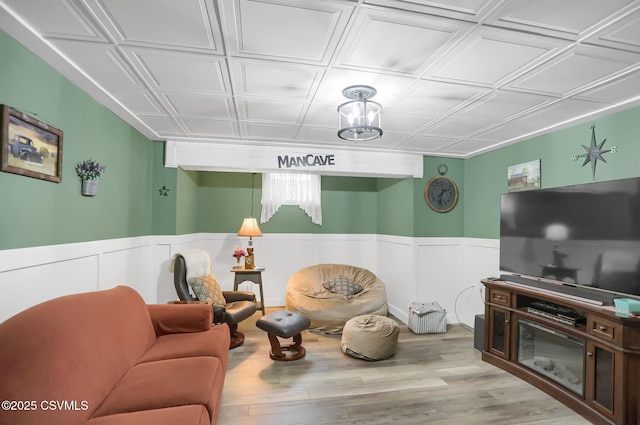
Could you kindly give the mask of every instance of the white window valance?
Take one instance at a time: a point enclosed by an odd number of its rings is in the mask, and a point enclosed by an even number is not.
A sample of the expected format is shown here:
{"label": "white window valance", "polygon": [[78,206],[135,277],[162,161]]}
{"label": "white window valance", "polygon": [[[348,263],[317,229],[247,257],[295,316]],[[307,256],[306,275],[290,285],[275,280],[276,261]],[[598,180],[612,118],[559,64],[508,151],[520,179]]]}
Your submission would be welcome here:
{"label": "white window valance", "polygon": [[260,222],[265,223],[275,214],[282,205],[297,205],[311,218],[313,223],[318,225],[322,225],[321,196],[321,176],[313,174],[283,173],[264,173],[262,176],[262,209]]}

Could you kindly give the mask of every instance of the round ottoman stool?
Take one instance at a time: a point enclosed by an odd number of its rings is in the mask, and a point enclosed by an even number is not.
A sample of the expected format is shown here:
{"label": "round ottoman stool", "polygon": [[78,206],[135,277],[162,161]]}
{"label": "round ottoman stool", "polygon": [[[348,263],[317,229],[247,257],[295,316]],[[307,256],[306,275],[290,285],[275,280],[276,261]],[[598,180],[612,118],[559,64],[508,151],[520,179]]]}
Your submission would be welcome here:
{"label": "round ottoman stool", "polygon": [[394,355],[399,335],[399,324],[394,320],[385,316],[375,315],[362,315],[353,318],[347,321],[344,327],[341,342],[342,352],[356,358],[373,361],[382,360],[386,359]]}
{"label": "round ottoman stool", "polygon": [[[309,327],[310,320],[298,313],[287,310],[281,310],[261,317],[256,323],[257,327],[267,332],[271,347],[270,355],[271,359],[281,361],[290,361],[299,359],[305,356],[306,351],[302,344],[302,339],[301,332]],[[278,337],[285,338],[292,338],[292,344],[283,346],[279,342]]]}

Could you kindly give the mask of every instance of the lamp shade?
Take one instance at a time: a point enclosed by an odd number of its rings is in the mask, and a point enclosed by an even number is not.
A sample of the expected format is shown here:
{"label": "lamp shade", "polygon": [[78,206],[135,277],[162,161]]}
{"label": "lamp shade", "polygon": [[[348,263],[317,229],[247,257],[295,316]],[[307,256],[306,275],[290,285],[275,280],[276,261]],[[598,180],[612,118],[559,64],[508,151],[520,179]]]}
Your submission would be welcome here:
{"label": "lamp shade", "polygon": [[549,224],[545,229],[545,235],[546,239],[558,241],[568,240],[569,236],[570,230],[568,226],[564,224],[560,223]]}
{"label": "lamp shade", "polygon": [[259,228],[256,218],[252,217],[244,218],[242,225],[240,229],[237,234],[238,236],[242,236],[255,237],[262,236],[262,232]]}

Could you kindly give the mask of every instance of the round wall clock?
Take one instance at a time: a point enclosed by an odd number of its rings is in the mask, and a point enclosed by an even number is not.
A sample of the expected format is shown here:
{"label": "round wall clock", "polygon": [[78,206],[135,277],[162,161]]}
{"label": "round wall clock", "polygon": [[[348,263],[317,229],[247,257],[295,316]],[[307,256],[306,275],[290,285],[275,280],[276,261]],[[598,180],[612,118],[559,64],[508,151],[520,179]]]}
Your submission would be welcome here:
{"label": "round wall clock", "polygon": [[424,198],[429,207],[435,211],[440,212],[447,212],[454,208],[458,199],[458,189],[454,181],[444,175],[446,171],[441,171],[440,166],[439,169],[440,175],[429,180],[426,185],[424,191]]}

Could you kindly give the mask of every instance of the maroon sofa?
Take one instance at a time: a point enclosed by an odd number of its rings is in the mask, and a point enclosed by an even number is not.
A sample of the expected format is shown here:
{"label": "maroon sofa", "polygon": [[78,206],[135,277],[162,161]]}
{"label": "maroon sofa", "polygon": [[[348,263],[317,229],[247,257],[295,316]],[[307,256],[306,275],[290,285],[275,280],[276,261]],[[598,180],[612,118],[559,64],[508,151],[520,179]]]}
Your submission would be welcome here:
{"label": "maroon sofa", "polygon": [[186,304],[147,305],[136,291],[126,286],[120,286],[113,289],[67,296],[51,300],[30,308],[0,323],[0,400],[3,404],[0,413],[0,425],[40,424],[55,425],[133,425],[148,424],[161,425],[216,424],[228,361],[229,331],[227,324],[212,326],[212,308],[206,304]]}

